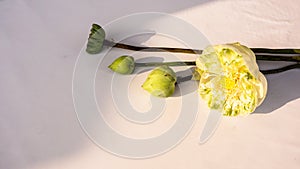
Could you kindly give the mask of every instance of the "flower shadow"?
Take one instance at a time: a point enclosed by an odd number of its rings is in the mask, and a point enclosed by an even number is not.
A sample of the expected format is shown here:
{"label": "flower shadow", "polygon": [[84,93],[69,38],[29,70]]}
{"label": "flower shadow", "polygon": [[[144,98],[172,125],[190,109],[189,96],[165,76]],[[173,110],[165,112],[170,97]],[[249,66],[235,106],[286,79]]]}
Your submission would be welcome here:
{"label": "flower shadow", "polygon": [[262,104],[256,109],[254,113],[260,114],[264,113],[270,113],[279,108],[283,106],[289,102],[296,99],[300,98],[300,89],[299,85],[300,83],[300,79],[299,70],[292,70],[278,74],[268,75],[266,76],[268,83],[268,90],[266,98]]}
{"label": "flower shadow", "polygon": [[[161,57],[149,56],[151,57],[136,59],[137,64],[138,63],[142,63],[155,62],[162,62],[165,60]],[[146,72],[151,70],[155,68],[156,67],[136,67],[133,73],[134,74],[138,74]]]}
{"label": "flower shadow", "polygon": [[180,80],[178,79],[176,89],[172,97],[180,97],[191,93],[197,91],[198,87],[198,81],[192,80],[190,78],[192,74],[192,68],[188,68],[188,69],[182,71],[176,72],[176,74],[178,78],[182,77],[184,78],[187,77],[185,80]]}

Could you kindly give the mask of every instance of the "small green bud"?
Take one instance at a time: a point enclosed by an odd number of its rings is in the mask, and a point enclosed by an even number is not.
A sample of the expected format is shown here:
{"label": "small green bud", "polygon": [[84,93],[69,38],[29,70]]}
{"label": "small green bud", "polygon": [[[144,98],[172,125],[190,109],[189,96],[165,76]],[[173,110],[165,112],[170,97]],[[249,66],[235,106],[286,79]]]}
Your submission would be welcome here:
{"label": "small green bud", "polygon": [[93,24],[91,29],[90,32],[87,44],[86,52],[88,52],[90,54],[96,54],[101,52],[103,45],[103,43],[105,39],[105,33],[104,29],[100,26],[96,24]]}
{"label": "small green bud", "polygon": [[147,91],[151,94],[157,97],[168,97],[172,95],[174,93],[175,89],[175,84],[177,79],[176,76],[175,72],[169,67],[165,65],[156,68],[149,74],[145,82],[143,83],[142,88]]}
{"label": "small green bud", "polygon": [[115,60],[114,61],[111,65],[108,66],[109,68],[115,72],[122,74],[130,74],[134,71],[135,67],[135,65],[134,58],[131,56],[124,55],[120,57]]}

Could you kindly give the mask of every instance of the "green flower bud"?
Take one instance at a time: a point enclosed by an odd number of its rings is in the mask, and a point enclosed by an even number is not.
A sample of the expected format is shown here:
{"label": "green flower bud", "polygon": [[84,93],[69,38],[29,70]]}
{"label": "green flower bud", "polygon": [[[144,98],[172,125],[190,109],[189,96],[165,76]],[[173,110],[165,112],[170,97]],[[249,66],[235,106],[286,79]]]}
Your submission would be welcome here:
{"label": "green flower bud", "polygon": [[134,71],[135,67],[135,65],[134,58],[131,56],[124,55],[118,58],[110,65],[108,67],[115,72],[122,74],[130,74]]}
{"label": "green flower bud", "polygon": [[86,52],[88,52],[90,54],[96,54],[101,52],[103,45],[103,43],[105,39],[105,33],[104,29],[100,26],[96,24],[93,24],[91,29],[90,32],[87,44]]}
{"label": "green flower bud", "polygon": [[159,97],[168,97],[172,95],[174,93],[175,89],[175,84],[177,79],[176,76],[175,72],[169,67],[165,65],[164,65],[156,68],[149,74],[145,82],[143,83],[142,88],[147,91],[154,96]]}

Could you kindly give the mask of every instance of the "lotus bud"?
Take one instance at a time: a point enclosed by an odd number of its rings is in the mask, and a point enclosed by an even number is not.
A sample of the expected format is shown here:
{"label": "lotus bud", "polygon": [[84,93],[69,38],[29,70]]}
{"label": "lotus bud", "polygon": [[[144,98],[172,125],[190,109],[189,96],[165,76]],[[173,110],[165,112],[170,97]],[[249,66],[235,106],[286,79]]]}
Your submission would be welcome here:
{"label": "lotus bud", "polygon": [[91,29],[90,32],[87,44],[86,52],[88,52],[90,54],[95,54],[100,53],[103,47],[103,45],[105,38],[105,33],[104,29],[100,26],[96,24],[93,24]]}
{"label": "lotus bud", "polygon": [[133,57],[131,56],[124,55],[122,56],[121,56],[115,60],[114,61],[111,65],[108,66],[109,68],[115,72],[122,74],[130,74],[134,71],[135,67],[135,62]]}
{"label": "lotus bud", "polygon": [[154,96],[159,97],[168,97],[172,95],[174,93],[175,89],[175,84],[177,79],[176,76],[175,72],[169,67],[165,65],[164,65],[156,68],[149,74],[145,82],[143,83],[142,88],[147,91]]}

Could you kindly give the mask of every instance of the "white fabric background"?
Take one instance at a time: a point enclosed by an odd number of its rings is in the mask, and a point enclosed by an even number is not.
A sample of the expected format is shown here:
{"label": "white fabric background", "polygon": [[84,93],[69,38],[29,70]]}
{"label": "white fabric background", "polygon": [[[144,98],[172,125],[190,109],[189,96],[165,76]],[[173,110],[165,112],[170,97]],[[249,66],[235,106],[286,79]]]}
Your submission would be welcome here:
{"label": "white fabric background", "polygon": [[294,70],[276,75],[268,76],[269,86],[268,96],[263,105],[257,109],[257,113],[245,118],[224,118],[212,139],[203,145],[197,145],[199,133],[207,117],[202,117],[198,119],[192,131],[184,141],[168,153],[157,157],[143,160],[136,160],[126,159],[114,156],[104,151],[91,142],[82,130],[77,120],[72,101],[72,74],[77,56],[86,40],[91,23],[95,21],[103,25],[119,17],[136,12],[164,12],[180,17],[196,27],[214,44],[238,41],[251,47],[296,47],[300,48],[300,1],[290,0],[281,1],[277,0],[262,1],[258,0],[188,0],[184,1],[176,0],[157,1],[135,0],[123,1],[107,0],[0,0],[0,140],[0,169],[47,169],[116,168],[129,169],[140,168],[149,169],[170,168],[174,169],[219,168],[270,168],[274,169],[285,168],[299,168],[300,164],[300,70]]}

